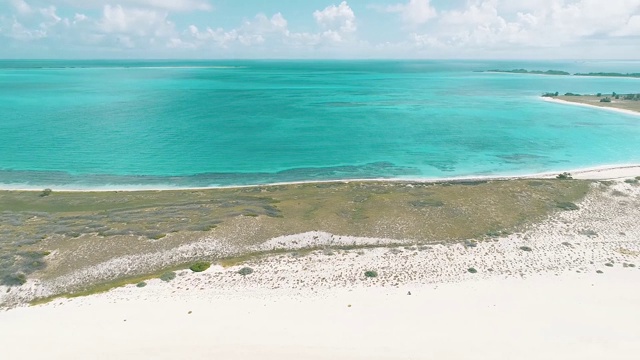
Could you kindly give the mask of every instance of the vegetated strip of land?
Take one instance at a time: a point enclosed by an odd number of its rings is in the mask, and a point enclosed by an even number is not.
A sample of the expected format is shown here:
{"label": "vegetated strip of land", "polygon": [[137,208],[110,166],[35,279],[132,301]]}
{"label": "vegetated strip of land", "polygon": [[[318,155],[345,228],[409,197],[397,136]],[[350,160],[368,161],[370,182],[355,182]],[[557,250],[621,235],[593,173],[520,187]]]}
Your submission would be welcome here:
{"label": "vegetated strip of land", "polygon": [[[66,192],[0,191],[0,280],[4,286],[19,286],[29,279],[58,284],[60,292],[90,291],[94,287],[155,274],[200,260],[218,262],[228,258],[268,254],[269,250],[255,252],[266,241],[280,236],[318,231],[339,235],[390,239],[413,245],[487,238],[513,232],[545,218],[552,212],[570,210],[588,191],[590,182],[578,180],[511,180],[456,183],[360,182],[311,183],[226,189],[122,192]],[[82,278],[74,277],[80,270],[84,274]],[[59,279],[74,279],[65,283]]]}
{"label": "vegetated strip of land", "polygon": [[562,101],[572,103],[599,107],[613,109],[623,110],[638,113],[640,113],[640,93],[636,94],[618,94],[614,93],[608,94],[584,95],[573,93],[565,93],[563,96],[556,92],[557,93],[547,93],[542,95],[543,97]]}
{"label": "vegetated strip of land", "polygon": [[492,69],[494,70],[488,70],[485,72],[504,73],[523,74],[546,75],[569,76],[578,76],[601,77],[617,77],[636,78],[640,78],[640,73],[627,73],[605,72],[601,72],[579,73],[572,74],[568,72],[559,70],[548,70],[544,71],[540,70],[514,69],[510,70]]}

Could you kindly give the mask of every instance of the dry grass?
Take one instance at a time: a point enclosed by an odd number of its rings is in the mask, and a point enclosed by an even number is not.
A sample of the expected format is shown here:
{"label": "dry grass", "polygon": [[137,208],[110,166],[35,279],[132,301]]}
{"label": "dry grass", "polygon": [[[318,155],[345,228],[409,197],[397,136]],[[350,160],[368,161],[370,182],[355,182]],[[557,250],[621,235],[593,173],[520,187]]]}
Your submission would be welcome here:
{"label": "dry grass", "polygon": [[[10,259],[26,251],[51,251],[51,255],[45,257],[47,268],[37,270],[33,276],[45,279],[72,273],[76,270],[123,256],[172,250],[182,245],[199,242],[204,238],[227,239],[241,250],[278,236],[317,230],[343,235],[392,238],[406,241],[410,245],[483,238],[488,234],[515,232],[530,223],[540,221],[557,209],[556,204],[563,202],[578,202],[587,193],[590,183],[586,181],[528,180],[510,180],[470,183],[344,182],[202,190],[68,193],[55,191],[45,197],[40,197],[38,192],[0,191],[0,258]],[[248,251],[233,259],[221,260],[223,266],[233,266],[246,261],[250,255]],[[6,261],[0,270],[12,271],[10,261]]]}

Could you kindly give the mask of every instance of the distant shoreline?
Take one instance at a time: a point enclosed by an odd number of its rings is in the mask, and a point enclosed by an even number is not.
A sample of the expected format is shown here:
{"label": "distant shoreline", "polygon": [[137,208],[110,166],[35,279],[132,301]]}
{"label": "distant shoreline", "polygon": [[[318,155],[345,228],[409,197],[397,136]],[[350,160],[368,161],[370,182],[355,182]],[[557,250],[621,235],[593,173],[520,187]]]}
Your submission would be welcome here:
{"label": "distant shoreline", "polygon": [[[552,178],[565,171],[573,174],[575,178],[587,180],[618,179],[622,178],[640,176],[640,164],[617,164],[615,165],[605,165],[535,173],[521,175],[469,176],[439,178],[353,178],[326,180],[315,180],[269,183],[250,185],[241,185],[198,187],[147,187],[143,186],[137,187],[115,188],[70,188],[51,186],[32,186],[0,184],[0,191],[42,191],[45,187],[57,192],[129,192],[164,191],[203,190],[228,189],[235,189],[312,184],[347,183],[351,182],[372,183],[461,183],[481,181],[500,181],[524,179],[547,179]],[[592,106],[555,99],[543,98],[547,101],[574,105]],[[636,115],[640,115],[640,113],[620,109],[596,107]]]}
{"label": "distant shoreline", "polygon": [[598,97],[594,96],[562,96],[562,98],[554,97],[541,97],[544,101],[568,105],[580,106],[584,107],[608,110],[629,115],[640,116],[640,102],[637,102],[633,108],[627,107],[622,107],[626,103],[619,102],[601,103]]}
{"label": "distant shoreline", "polygon": [[597,77],[620,78],[640,78],[640,73],[615,73],[595,72],[587,73],[570,73],[565,71],[559,70],[545,70],[547,71],[537,70],[518,69],[508,70],[493,69],[491,70],[481,71],[479,72],[494,73],[516,74],[533,75],[562,76],[589,77]]}

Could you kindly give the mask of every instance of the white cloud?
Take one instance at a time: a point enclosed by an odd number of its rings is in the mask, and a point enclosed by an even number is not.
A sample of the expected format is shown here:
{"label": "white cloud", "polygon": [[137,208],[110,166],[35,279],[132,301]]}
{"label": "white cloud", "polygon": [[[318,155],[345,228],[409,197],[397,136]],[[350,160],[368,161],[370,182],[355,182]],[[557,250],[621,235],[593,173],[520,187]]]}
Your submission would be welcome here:
{"label": "white cloud", "polygon": [[319,25],[326,30],[344,34],[349,33],[354,33],[357,29],[355,13],[353,11],[346,1],[342,1],[338,6],[334,5],[328,6],[323,11],[317,10],[313,13],[313,16]]}
{"label": "white cloud", "polygon": [[421,25],[436,17],[437,13],[436,9],[431,5],[430,0],[411,0],[405,4],[396,4],[381,8],[383,11],[393,13],[400,13],[404,21],[411,25]]}
{"label": "white cloud", "polygon": [[421,34],[415,33],[410,37],[418,47],[427,47],[476,48],[483,51],[509,48],[516,53],[519,48],[540,48],[570,46],[579,46],[588,41],[596,41],[600,39],[609,39],[621,36],[640,36],[640,20],[635,20],[640,14],[640,0],[620,0],[604,4],[598,0],[579,0],[575,1],[559,0],[525,0],[516,2],[504,0],[476,0],[467,4],[464,8],[440,12],[438,17],[428,33]]}
{"label": "white cloud", "polygon": [[[101,20],[97,22],[97,28],[102,32],[108,34],[113,33],[141,37],[171,37],[175,32],[175,25],[167,19],[168,14],[154,10],[136,9],[126,9],[119,5],[115,6],[106,5],[103,10],[103,16]],[[132,41],[127,41],[128,44]]]}
{"label": "white cloud", "polygon": [[[115,0],[111,1],[99,0],[48,0],[45,4],[56,5],[70,5],[79,8],[102,8],[107,5],[127,7],[150,8],[172,11],[212,11],[214,8],[210,0]],[[32,0],[42,2],[44,0]]]}
{"label": "white cloud", "polygon": [[13,6],[17,11],[20,14],[27,14],[32,12],[31,6],[23,0],[10,0],[10,1]]}

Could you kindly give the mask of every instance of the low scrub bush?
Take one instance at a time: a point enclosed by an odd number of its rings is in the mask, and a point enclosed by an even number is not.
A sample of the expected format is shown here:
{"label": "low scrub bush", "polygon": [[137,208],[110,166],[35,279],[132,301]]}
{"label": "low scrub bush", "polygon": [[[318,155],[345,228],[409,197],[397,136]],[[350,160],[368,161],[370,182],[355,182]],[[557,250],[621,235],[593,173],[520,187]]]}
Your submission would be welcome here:
{"label": "low scrub bush", "polygon": [[26,283],[27,279],[25,274],[19,273],[15,273],[17,274],[9,274],[4,276],[1,280],[1,284],[7,286],[20,286]]}
{"label": "low scrub bush", "polygon": [[471,273],[474,274],[478,272],[475,268],[472,267],[467,270],[470,274]]}
{"label": "low scrub bush", "polygon": [[52,189],[47,188],[45,189],[40,193],[40,197],[44,197],[48,196],[52,193]]}
{"label": "low scrub bush", "polygon": [[197,262],[190,266],[190,270],[191,270],[194,272],[202,272],[208,269],[211,265],[209,262],[201,261],[199,262]]}
{"label": "low scrub bush", "polygon": [[521,246],[519,249],[523,251],[530,252],[532,251],[532,248],[527,246]]}
{"label": "low scrub bush", "polygon": [[246,276],[251,274],[255,271],[252,268],[248,267],[244,267],[238,271],[238,275],[239,274],[243,276]]}
{"label": "low scrub bush", "polygon": [[162,281],[169,282],[174,279],[176,278],[176,273],[172,271],[168,271],[170,272],[166,272],[161,275],[160,278]]}
{"label": "low scrub bush", "polygon": [[364,275],[368,278],[374,278],[378,277],[378,273],[376,271],[370,270],[369,271],[365,271]]}
{"label": "low scrub bush", "polygon": [[556,207],[561,209],[569,211],[578,210],[579,208],[577,205],[571,202],[560,202],[556,204]]}
{"label": "low scrub bush", "polygon": [[147,286],[147,283],[143,281],[144,282],[139,282],[139,283],[135,285],[139,288],[141,288]]}
{"label": "low scrub bush", "polygon": [[571,174],[567,172],[565,172],[556,176],[556,179],[563,180],[569,180],[573,179]]}

